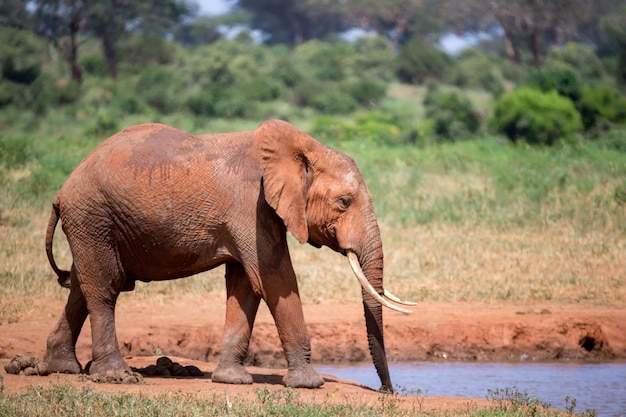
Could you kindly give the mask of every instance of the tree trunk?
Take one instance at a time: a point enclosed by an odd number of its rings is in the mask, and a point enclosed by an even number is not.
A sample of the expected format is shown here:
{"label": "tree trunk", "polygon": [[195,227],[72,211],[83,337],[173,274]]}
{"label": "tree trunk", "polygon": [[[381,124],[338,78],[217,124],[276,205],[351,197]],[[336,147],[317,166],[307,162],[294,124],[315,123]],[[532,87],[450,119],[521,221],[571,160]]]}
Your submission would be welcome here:
{"label": "tree trunk", "polygon": [[536,68],[540,68],[542,63],[541,48],[541,39],[540,35],[536,29],[529,34],[529,43],[533,56],[534,61],[534,65]]}
{"label": "tree trunk", "polygon": [[77,36],[79,29],[79,21],[72,21],[69,26],[70,32],[70,44],[68,49],[64,55],[70,67],[72,79],[80,83],[82,80],[82,71],[78,63],[78,51]]}
{"label": "tree trunk", "polygon": [[117,75],[117,57],[115,47],[115,43],[112,37],[108,33],[104,32],[101,36],[101,41],[102,45],[103,53],[107,62],[109,73],[112,79],[116,81]]}

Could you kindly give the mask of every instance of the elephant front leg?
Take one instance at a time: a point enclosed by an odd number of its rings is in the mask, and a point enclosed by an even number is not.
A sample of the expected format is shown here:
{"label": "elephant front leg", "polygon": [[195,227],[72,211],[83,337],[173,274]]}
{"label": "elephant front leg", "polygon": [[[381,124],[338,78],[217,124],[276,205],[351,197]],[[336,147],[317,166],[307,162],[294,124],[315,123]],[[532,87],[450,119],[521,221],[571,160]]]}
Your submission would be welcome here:
{"label": "elephant front leg", "polygon": [[324,380],[313,368],[310,363],[311,348],[309,335],[304,320],[301,302],[298,291],[295,273],[287,256],[281,270],[280,277],[269,277],[268,285],[264,283],[265,293],[265,300],[274,318],[288,364],[288,371],[282,381],[287,387],[302,388],[316,388],[324,384]]}
{"label": "elephant front leg", "polygon": [[48,365],[49,372],[53,373],[57,372],[62,373],[73,373],[77,374],[81,372],[82,368],[76,356],[75,346],[81,330],[88,313],[86,302],[77,280],[75,269],[73,266],[70,275],[71,284],[70,291],[67,303],[58,322],[48,337],[46,351],[44,360]]}
{"label": "elephant front leg", "polygon": [[260,297],[255,294],[252,288],[248,277],[240,264],[226,264],[226,284],[227,294],[226,315],[222,348],[218,365],[212,374],[212,382],[239,384],[249,384],[253,382],[252,377],[243,366],[248,350],[251,332],[260,301]]}

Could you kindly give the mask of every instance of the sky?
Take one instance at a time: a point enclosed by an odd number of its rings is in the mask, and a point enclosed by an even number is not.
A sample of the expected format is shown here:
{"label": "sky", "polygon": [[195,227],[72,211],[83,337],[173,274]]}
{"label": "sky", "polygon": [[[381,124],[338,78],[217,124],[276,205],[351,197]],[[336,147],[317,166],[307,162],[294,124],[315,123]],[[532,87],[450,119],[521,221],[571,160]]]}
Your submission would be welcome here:
{"label": "sky", "polygon": [[226,0],[194,0],[199,5],[201,14],[213,15],[217,15],[222,14],[228,11],[229,5]]}

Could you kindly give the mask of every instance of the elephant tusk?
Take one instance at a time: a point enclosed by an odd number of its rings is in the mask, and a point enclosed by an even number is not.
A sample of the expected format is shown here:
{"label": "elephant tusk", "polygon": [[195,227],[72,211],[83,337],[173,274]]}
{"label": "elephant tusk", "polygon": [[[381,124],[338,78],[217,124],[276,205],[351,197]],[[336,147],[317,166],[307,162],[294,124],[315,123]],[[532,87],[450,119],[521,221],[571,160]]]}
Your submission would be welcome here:
{"label": "elephant tusk", "polygon": [[415,302],[409,301],[405,301],[396,296],[390,292],[386,289],[384,289],[384,291],[383,296],[396,303],[404,305],[412,305],[410,306],[417,305],[417,303]]}
{"label": "elephant tusk", "polygon": [[396,311],[406,313],[411,313],[413,311],[399,307],[391,303],[382,297],[376,291],[369,282],[365,276],[359,262],[356,254],[351,251],[347,251],[347,255],[349,262],[354,274],[364,290],[378,301],[382,305]]}

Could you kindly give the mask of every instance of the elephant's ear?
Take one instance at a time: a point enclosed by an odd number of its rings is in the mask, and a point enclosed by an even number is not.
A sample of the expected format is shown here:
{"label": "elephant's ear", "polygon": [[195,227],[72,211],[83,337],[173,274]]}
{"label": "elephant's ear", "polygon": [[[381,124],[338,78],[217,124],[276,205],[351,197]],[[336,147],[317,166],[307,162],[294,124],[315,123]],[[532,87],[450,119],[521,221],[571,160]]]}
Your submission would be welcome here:
{"label": "elephant's ear", "polygon": [[278,120],[270,120],[261,124],[254,133],[254,140],[258,150],[263,174],[263,183],[265,198],[267,202],[283,220],[287,228],[301,244],[308,241],[308,229],[306,217],[307,193],[311,178],[309,174],[309,160],[306,155],[316,143],[312,138],[289,123]]}

